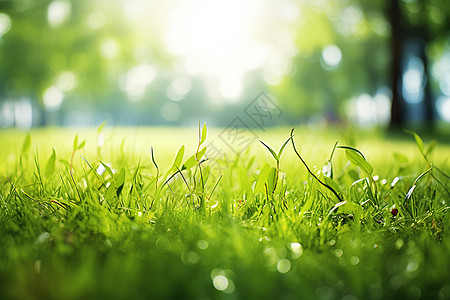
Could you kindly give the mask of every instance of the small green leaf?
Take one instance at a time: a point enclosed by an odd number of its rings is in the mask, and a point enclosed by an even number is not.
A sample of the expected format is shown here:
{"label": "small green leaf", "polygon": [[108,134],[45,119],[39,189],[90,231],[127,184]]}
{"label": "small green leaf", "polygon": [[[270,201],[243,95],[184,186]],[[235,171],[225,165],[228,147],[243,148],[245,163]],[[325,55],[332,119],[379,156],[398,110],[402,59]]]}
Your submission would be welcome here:
{"label": "small green leaf", "polygon": [[408,157],[401,153],[396,152],[393,154],[394,156],[395,161],[401,164],[405,164],[408,163]]}
{"label": "small green leaf", "polygon": [[79,146],[78,145],[77,150],[82,149],[85,145],[85,140],[83,140]]}
{"label": "small green leaf", "polygon": [[100,161],[101,165],[102,164],[106,171],[110,176],[112,179],[114,176],[114,175],[110,167],[106,164]]}
{"label": "small green leaf", "polygon": [[332,178],[324,176],[324,180],[327,185],[331,187],[334,191],[340,194],[342,194],[341,190],[339,186]]}
{"label": "small green leaf", "polygon": [[432,140],[428,146],[425,150],[425,154],[424,152],[425,156],[426,156],[432,152],[436,146],[437,145],[437,141],[436,140]]}
{"label": "small green leaf", "polygon": [[119,172],[117,172],[114,176],[116,187],[123,185],[125,181],[125,177],[126,173],[125,168],[122,167]]}
{"label": "small green leaf", "polygon": [[184,170],[189,169],[196,165],[196,160],[195,155],[193,155],[187,159],[184,163],[181,169],[182,170]]}
{"label": "small green leaf", "polygon": [[206,139],[207,135],[207,131],[206,122],[205,122],[202,129],[201,138],[199,145],[201,145]]}
{"label": "small green leaf", "polygon": [[269,192],[273,192],[274,191],[276,187],[277,175],[277,169],[274,167],[273,166],[270,170],[267,180],[268,188]]}
{"label": "small green leaf", "polygon": [[100,125],[97,130],[97,133],[100,133],[105,126],[107,122],[108,121],[105,121],[101,124]]}
{"label": "small green leaf", "polygon": [[251,197],[253,191],[250,184],[249,179],[245,170],[241,169],[239,173],[241,186],[244,190],[247,195],[247,197]]}
{"label": "small green leaf", "polygon": [[73,151],[76,151],[78,147],[78,134],[77,134],[74,139],[73,144]]}
{"label": "small green leaf", "polygon": [[424,151],[424,145],[423,141],[419,135],[416,132],[408,130],[404,130],[408,133],[414,136],[416,143],[420,152],[424,155],[426,155]]}
{"label": "small green leaf", "polygon": [[121,168],[119,172],[116,175],[115,173],[115,178],[116,196],[119,197],[123,189],[125,181],[126,172],[124,168]]}
{"label": "small green leaf", "polygon": [[373,168],[365,159],[361,154],[359,151],[356,151],[352,149],[347,148],[345,152],[347,157],[351,163],[361,168],[365,174],[369,177],[370,177],[373,172]]}
{"label": "small green leaf", "polygon": [[206,185],[207,182],[209,178],[211,170],[211,167],[209,166],[207,166],[203,169],[201,178],[203,181],[203,186]]}
{"label": "small green leaf", "polygon": [[54,173],[56,160],[56,154],[54,148],[52,154],[48,160],[46,167],[46,169],[45,173],[47,177],[49,177]]}
{"label": "small green leaf", "polygon": [[264,185],[269,175],[270,169],[270,167],[267,163],[262,169],[259,174],[254,187],[254,192],[256,193],[263,192]]}
{"label": "small green leaf", "polygon": [[308,195],[308,199],[305,204],[301,209],[300,213],[299,214],[300,216],[304,215],[305,212],[311,209],[314,199],[316,198],[311,195]]}
{"label": "small green leaf", "polygon": [[185,146],[183,145],[182,145],[177,153],[177,154],[174,161],[173,166],[176,168],[180,168],[181,164],[184,154],[185,150]]}
{"label": "small green leaf", "polygon": [[204,155],[206,151],[206,147],[202,148],[197,154],[197,159],[199,162]]}
{"label": "small green leaf", "polygon": [[279,159],[278,156],[274,151],[273,149],[272,149],[266,144],[262,141],[260,139],[260,143],[264,145],[269,151],[276,161],[280,160]]}
{"label": "small green leaf", "polygon": [[31,144],[31,136],[30,134],[26,134],[28,135],[26,136],[22,146],[22,154],[27,154],[25,153],[29,152]]}
{"label": "small green leaf", "polygon": [[289,141],[290,141],[292,137],[289,137],[284,143],[281,147],[279,151],[277,157],[278,155],[278,159],[280,159],[285,147]]}
{"label": "small green leaf", "polygon": [[339,213],[350,214],[360,215],[362,212],[362,207],[358,204],[350,202],[346,202],[345,204],[339,206]]}

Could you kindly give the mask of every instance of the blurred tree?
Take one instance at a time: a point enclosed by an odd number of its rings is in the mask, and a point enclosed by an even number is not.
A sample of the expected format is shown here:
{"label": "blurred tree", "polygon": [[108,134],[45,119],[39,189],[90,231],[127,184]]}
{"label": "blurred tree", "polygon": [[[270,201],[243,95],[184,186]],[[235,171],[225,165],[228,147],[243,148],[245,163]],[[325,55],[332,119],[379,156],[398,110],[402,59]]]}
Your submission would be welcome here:
{"label": "blurred tree", "polygon": [[[391,61],[390,66],[390,75],[392,94],[392,103],[390,127],[395,128],[401,126],[406,120],[405,100],[402,93],[403,77],[405,71],[406,57],[409,51],[413,50],[414,54],[423,62],[423,83],[422,88],[423,98],[424,120],[426,125],[431,126],[435,119],[435,107],[430,86],[432,79],[430,68],[429,46],[433,43],[442,41],[450,32],[450,2],[445,0],[383,0],[370,2],[360,1],[362,6],[368,11],[376,10],[382,12],[386,17],[391,27],[390,42]],[[412,47],[416,49],[407,49]]]}
{"label": "blurred tree", "polygon": [[[29,95],[30,99],[37,99],[42,111],[46,111],[44,98],[47,91],[63,94],[64,99],[75,102],[80,107],[86,105],[93,109],[113,104],[111,97],[118,96],[118,91],[122,93],[122,99],[126,99],[127,92],[123,77],[135,66],[160,63],[169,64],[170,58],[159,49],[160,37],[154,23],[143,17],[129,21],[121,3],[113,5],[107,0],[40,0],[36,1],[24,0],[0,0],[0,11],[12,21],[9,31],[0,37],[0,82],[3,87],[3,97],[18,98],[24,95]],[[143,76],[153,76],[151,66],[145,66]],[[146,28],[144,32],[135,29],[140,26]],[[122,92],[118,89],[122,85]],[[72,109],[75,105],[69,105]]]}

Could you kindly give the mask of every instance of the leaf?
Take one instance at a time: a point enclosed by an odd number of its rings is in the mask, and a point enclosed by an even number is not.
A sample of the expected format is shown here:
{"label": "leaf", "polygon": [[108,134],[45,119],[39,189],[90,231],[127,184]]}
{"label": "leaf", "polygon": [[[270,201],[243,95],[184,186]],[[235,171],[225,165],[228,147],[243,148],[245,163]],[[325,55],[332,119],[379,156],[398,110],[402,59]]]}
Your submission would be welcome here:
{"label": "leaf", "polygon": [[408,158],[404,155],[400,153],[396,152],[393,154],[394,156],[395,161],[401,164],[407,164],[408,162]]}
{"label": "leaf", "polygon": [[284,143],[281,147],[279,151],[277,157],[278,155],[279,160],[280,159],[285,147],[289,141],[290,141],[292,137],[289,137]]}
{"label": "leaf", "polygon": [[181,165],[182,160],[184,155],[185,150],[185,146],[183,145],[182,145],[177,153],[177,154],[174,161],[173,165],[175,168],[179,168]]}
{"label": "leaf", "polygon": [[110,176],[112,179],[114,176],[114,175],[110,167],[106,164],[100,161],[101,165],[102,164],[106,171]]}
{"label": "leaf", "polygon": [[26,134],[28,135],[26,136],[22,146],[22,150],[21,153],[24,154],[28,152],[29,152],[31,144],[31,136],[30,134]]}
{"label": "leaf", "polygon": [[363,154],[362,152],[357,149],[353,147],[347,146],[337,146],[336,148],[344,149],[348,150],[352,150],[356,152],[363,157],[364,160],[366,160],[366,159]]}
{"label": "leaf", "polygon": [[370,177],[373,172],[373,168],[365,159],[359,151],[354,151],[356,150],[347,148],[345,152],[347,157],[351,163],[361,168],[368,177]]}
{"label": "leaf", "polygon": [[406,130],[404,131],[414,136],[416,143],[420,152],[424,155],[426,155],[424,151],[424,145],[423,141],[419,135],[416,132],[408,130]]}
{"label": "leaf", "polygon": [[301,209],[300,214],[299,212],[299,216],[301,216],[312,207],[314,199],[316,198],[311,196],[313,195],[309,195],[309,197],[305,204]]}
{"label": "leaf", "polygon": [[203,169],[201,179],[199,180],[203,180],[203,186],[206,185],[207,182],[209,178],[211,170],[211,167],[209,166],[207,166]]}
{"label": "leaf", "polygon": [[201,137],[199,145],[201,145],[206,139],[207,135],[207,131],[206,122],[205,122],[202,129]]}
{"label": "leaf", "polygon": [[344,201],[340,202],[334,205],[334,207],[329,211],[328,215],[330,215],[336,210],[340,207],[346,204],[347,202],[348,201]]}
{"label": "leaf", "polygon": [[195,154],[194,154],[185,161],[181,169],[182,170],[190,169],[191,168],[196,165],[196,161]]}
{"label": "leaf", "polygon": [[426,156],[432,152],[436,146],[437,145],[437,141],[436,140],[432,140],[428,146],[425,150],[425,151],[424,155]]}
{"label": "leaf", "polygon": [[78,147],[78,134],[77,134],[74,139],[73,144],[73,151],[76,151]]}
{"label": "leaf", "polygon": [[277,154],[266,144],[262,141],[260,139],[260,143],[262,143],[269,151],[276,161],[280,160],[279,159]]}
{"label": "leaf", "polygon": [[107,122],[108,121],[105,121],[101,124],[100,125],[97,130],[97,133],[100,133],[105,126]]}
{"label": "leaf", "polygon": [[45,173],[47,177],[49,177],[54,173],[56,160],[56,154],[54,148],[52,154],[48,160],[46,166],[46,168]]}
{"label": "leaf", "polygon": [[152,146],[151,148],[151,157],[152,161],[155,166],[158,171],[159,169],[154,157],[154,151]]}
{"label": "leaf", "polygon": [[341,190],[339,186],[332,178],[324,176],[324,180],[327,185],[331,187],[334,191],[340,194],[342,194]]}
{"label": "leaf", "polygon": [[272,192],[275,190],[277,178],[277,169],[274,167],[272,167],[269,172],[268,178],[267,179],[268,189],[271,193]]}
{"label": "leaf", "polygon": [[206,147],[202,148],[197,154],[197,158],[200,162],[201,159],[204,155],[206,151]]}
{"label": "leaf", "polygon": [[339,212],[347,214],[353,214],[360,215],[362,212],[362,207],[356,203],[348,202],[343,205],[339,207]]}
{"label": "leaf", "polygon": [[265,182],[266,182],[269,175],[270,169],[270,167],[267,163],[260,172],[255,184],[254,188],[254,192],[257,193],[262,192]]}
{"label": "leaf", "polygon": [[251,196],[253,193],[253,191],[250,184],[246,171],[242,169],[239,173],[241,185],[247,195],[247,197],[251,197]]}
{"label": "leaf", "polygon": [[123,189],[125,180],[126,173],[124,168],[122,167],[119,172],[115,175],[115,178],[116,196],[119,197]]}
{"label": "leaf", "polygon": [[83,140],[79,146],[78,145],[77,150],[82,149],[85,145],[85,140]]}

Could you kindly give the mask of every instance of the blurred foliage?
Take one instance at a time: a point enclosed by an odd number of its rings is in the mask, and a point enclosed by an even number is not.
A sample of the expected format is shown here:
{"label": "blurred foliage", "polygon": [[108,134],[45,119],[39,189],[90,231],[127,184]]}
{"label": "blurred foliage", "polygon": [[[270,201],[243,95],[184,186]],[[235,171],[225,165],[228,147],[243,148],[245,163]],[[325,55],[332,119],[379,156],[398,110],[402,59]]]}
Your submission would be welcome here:
{"label": "blurred foliage", "polygon": [[[150,123],[161,120],[160,109],[167,100],[166,89],[180,70],[179,59],[167,51],[164,38],[169,12],[180,2],[170,1],[165,3],[140,1],[72,0],[1,0],[0,6],[0,100],[17,99],[24,96],[36,101],[44,112],[43,95],[50,86],[61,86],[61,81],[73,80],[63,89],[65,102],[60,112],[72,110],[76,108],[106,112],[120,119],[145,120]],[[275,67],[276,80],[267,80],[267,71],[271,62],[261,65],[257,71],[248,72],[241,99],[250,99],[267,85],[282,107],[290,123],[318,113],[324,114],[326,119],[335,120],[346,116],[344,102],[363,93],[375,95],[380,88],[392,85],[390,77],[392,25],[388,12],[392,1],[380,0],[367,2],[362,0],[322,1],[281,1],[277,6],[298,11],[298,17],[283,19],[274,12],[270,24],[286,23],[282,27],[287,27],[295,46],[295,53],[287,55],[280,53],[281,66]],[[449,36],[450,4],[444,0],[394,0],[400,5],[400,25],[406,29],[404,39],[423,37],[428,62],[432,63],[440,59],[450,48]],[[191,78],[192,89],[186,100],[177,104],[185,117],[197,118],[208,115],[221,121],[224,107],[214,108],[208,93],[210,83],[200,78]],[[153,100],[130,105],[130,96],[125,89],[127,72],[144,64],[150,65],[157,74],[153,84],[145,88],[145,97]],[[342,56],[335,65],[328,65],[324,60],[324,52],[327,46],[337,46]],[[432,89],[435,94],[441,93],[436,79],[429,76]],[[236,108],[228,104],[229,113],[233,113]],[[277,27],[270,34],[277,36]],[[141,12],[136,2],[143,7]],[[192,5],[200,5],[193,0]],[[285,33],[280,31],[280,38]]]}

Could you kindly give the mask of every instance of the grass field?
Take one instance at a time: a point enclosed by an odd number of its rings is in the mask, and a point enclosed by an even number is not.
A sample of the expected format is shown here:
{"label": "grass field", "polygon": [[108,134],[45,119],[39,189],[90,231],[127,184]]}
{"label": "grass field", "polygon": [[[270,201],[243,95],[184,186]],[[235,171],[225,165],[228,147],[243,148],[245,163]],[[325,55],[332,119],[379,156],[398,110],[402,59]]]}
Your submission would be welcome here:
{"label": "grass field", "polygon": [[449,238],[450,144],[407,134],[390,135],[380,132],[322,130],[300,127],[291,134],[290,128],[279,128],[262,131],[231,132],[223,129],[189,128],[106,128],[97,129],[36,129],[29,133],[10,130],[0,131],[0,299],[368,299],[450,299],[450,242]]}

